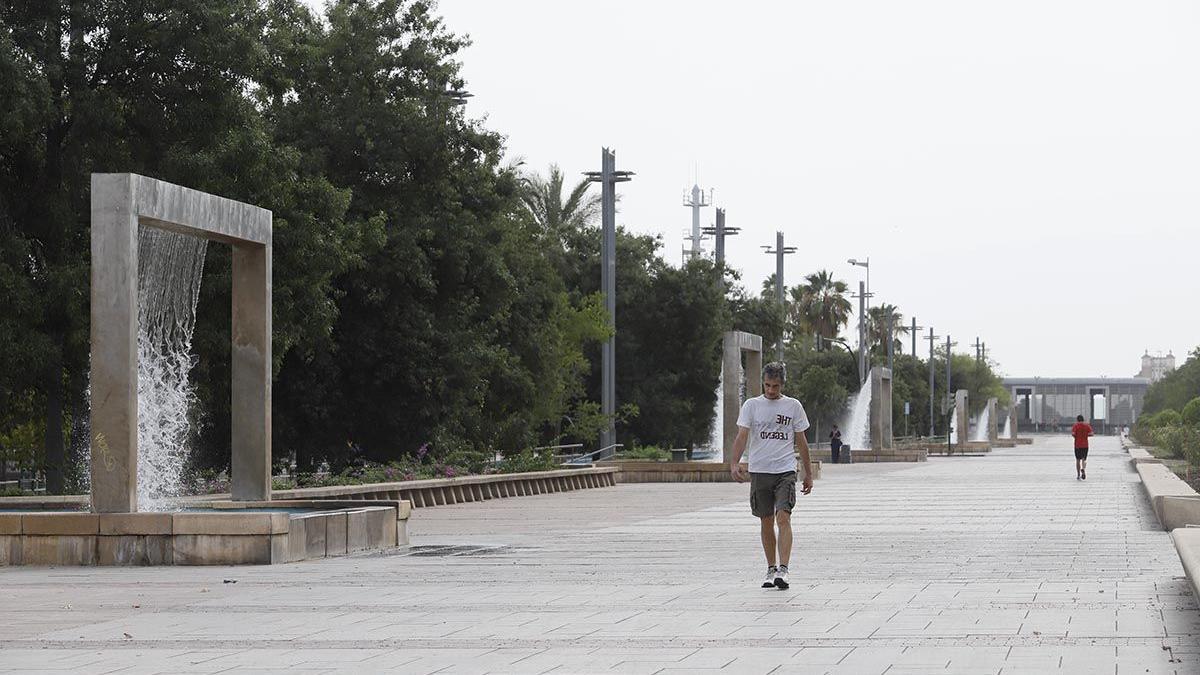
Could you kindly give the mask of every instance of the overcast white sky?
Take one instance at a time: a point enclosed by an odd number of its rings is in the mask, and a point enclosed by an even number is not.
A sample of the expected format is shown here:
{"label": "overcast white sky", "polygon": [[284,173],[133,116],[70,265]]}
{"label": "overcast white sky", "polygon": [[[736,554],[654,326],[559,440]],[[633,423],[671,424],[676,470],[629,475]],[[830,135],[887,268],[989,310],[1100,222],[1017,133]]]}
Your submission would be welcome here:
{"label": "overcast white sky", "polygon": [[570,174],[599,168],[601,146],[615,147],[619,167],[638,174],[621,187],[619,222],[637,232],[662,234],[667,258],[677,263],[691,214],[680,201],[695,174],[742,233],[728,242],[729,260],[755,289],[775,266],[761,250],[779,228],[800,252],[787,258],[786,281],[825,267],[856,287],[861,272],[844,261],[870,256],[872,291],[941,336],[951,333],[964,353],[978,335],[1006,375],[1133,376],[1145,349],[1183,354],[1200,344],[1200,311],[1196,310],[1200,250],[1200,5],[1182,0],[776,2],[565,2],[561,0],[442,0],[438,9],[454,31],[469,34],[475,43],[462,55],[467,86],[474,95],[466,111],[507,136],[509,153],[542,170],[554,161]]}

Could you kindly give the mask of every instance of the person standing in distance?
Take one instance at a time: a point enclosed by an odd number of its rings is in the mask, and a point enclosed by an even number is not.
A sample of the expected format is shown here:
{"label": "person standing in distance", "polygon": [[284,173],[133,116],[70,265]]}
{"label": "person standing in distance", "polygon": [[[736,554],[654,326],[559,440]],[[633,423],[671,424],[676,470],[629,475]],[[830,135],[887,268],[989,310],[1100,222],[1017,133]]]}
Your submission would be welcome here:
{"label": "person standing in distance", "polygon": [[1093,429],[1089,424],[1085,423],[1082,415],[1077,415],[1076,422],[1071,429],[1071,433],[1074,439],[1074,451],[1076,460],[1077,476],[1077,480],[1086,480],[1086,462],[1089,450],[1089,443],[1088,438],[1094,435]]}
{"label": "person standing in distance", "polygon": [[830,440],[831,458],[831,464],[838,464],[840,459],[840,450],[842,446],[842,437],[841,432],[838,426],[834,424],[829,435]]}
{"label": "person standing in distance", "polygon": [[789,588],[788,566],[792,547],[791,513],[796,499],[797,465],[794,451],[799,451],[803,472],[802,493],[808,495],[812,489],[810,452],[804,432],[810,425],[800,401],[782,394],[785,377],[785,365],[779,361],[765,365],[762,374],[763,395],[749,399],[743,404],[737,421],[738,433],[734,442],[730,473],[737,482],[745,482],[747,477],[739,462],[749,447],[750,504],[753,515],[760,519],[760,536],[768,568],[762,587]]}

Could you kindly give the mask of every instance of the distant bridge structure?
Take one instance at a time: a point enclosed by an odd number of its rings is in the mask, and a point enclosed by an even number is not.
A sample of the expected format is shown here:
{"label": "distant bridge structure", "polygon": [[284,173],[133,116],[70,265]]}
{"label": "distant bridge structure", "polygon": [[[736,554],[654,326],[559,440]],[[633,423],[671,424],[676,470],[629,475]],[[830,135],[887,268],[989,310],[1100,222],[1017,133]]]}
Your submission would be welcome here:
{"label": "distant bridge structure", "polygon": [[1152,380],[1143,377],[1121,378],[1098,377],[1092,378],[1015,377],[1003,379],[1003,383],[1010,393],[1016,410],[1017,431],[1068,431],[1078,415],[1082,415],[1100,433],[1114,432],[1127,425],[1132,426],[1143,409],[1144,397]]}

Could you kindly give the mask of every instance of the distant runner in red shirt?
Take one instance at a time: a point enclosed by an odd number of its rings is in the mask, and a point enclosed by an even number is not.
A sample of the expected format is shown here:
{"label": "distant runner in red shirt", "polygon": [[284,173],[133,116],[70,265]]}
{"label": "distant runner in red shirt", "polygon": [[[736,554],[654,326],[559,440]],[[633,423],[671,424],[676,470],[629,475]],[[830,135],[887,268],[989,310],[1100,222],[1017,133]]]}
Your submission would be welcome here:
{"label": "distant runner in red shirt", "polygon": [[1082,415],[1077,415],[1076,422],[1071,429],[1071,433],[1074,439],[1074,449],[1076,461],[1077,475],[1077,480],[1086,480],[1086,461],[1088,456],[1089,446],[1088,438],[1093,435],[1093,429],[1089,424],[1085,423]]}

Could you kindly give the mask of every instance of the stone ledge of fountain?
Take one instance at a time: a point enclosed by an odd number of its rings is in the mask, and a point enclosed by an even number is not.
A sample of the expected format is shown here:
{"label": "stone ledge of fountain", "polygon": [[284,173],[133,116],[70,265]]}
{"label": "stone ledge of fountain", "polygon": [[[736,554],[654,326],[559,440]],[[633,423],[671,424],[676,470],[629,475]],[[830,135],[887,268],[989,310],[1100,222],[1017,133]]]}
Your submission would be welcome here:
{"label": "stone ledge of fountain", "polygon": [[359,551],[388,548],[408,544],[407,524],[412,504],[403,500],[373,500],[368,503],[354,500],[284,500],[257,502],[207,501],[191,511],[128,513],[41,512],[0,512],[0,565],[90,566],[270,564],[344,555]]}
{"label": "stone ledge of fountain", "polygon": [[[685,483],[734,482],[726,462],[696,461],[681,462],[642,460],[605,460],[597,465],[618,467],[619,471],[616,475],[616,483]],[[813,450],[811,468],[814,480],[821,478],[822,462],[816,458],[817,451]],[[742,467],[748,469],[748,464],[742,463]]]}

